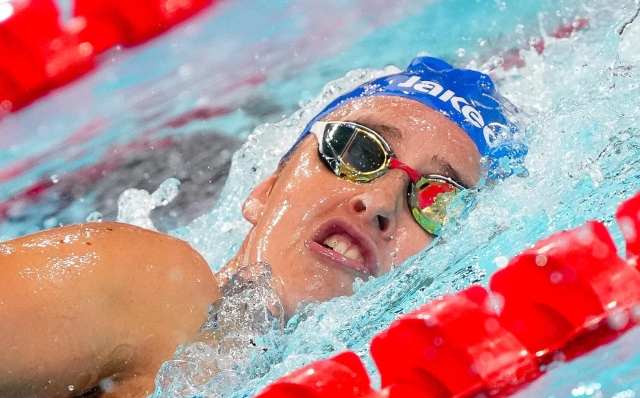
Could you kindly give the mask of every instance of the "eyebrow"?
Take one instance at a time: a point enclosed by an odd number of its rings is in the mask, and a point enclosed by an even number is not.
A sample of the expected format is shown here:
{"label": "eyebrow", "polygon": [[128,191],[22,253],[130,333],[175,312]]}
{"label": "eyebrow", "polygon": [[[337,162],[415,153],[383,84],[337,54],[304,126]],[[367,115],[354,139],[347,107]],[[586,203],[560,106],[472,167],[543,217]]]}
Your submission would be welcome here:
{"label": "eyebrow", "polygon": [[355,123],[361,125],[370,129],[381,135],[385,139],[392,138],[398,140],[404,140],[404,133],[399,129],[395,127],[390,125],[371,122],[366,119],[355,119],[353,120],[346,120],[345,122]]}
{"label": "eyebrow", "polygon": [[[359,124],[372,130],[381,135],[384,139],[391,138],[402,140],[404,139],[404,134],[402,130],[390,125],[377,123],[369,121],[366,119],[350,119],[344,121],[347,122]],[[456,182],[466,188],[470,188],[472,185],[462,178],[461,174],[445,159],[441,158],[437,154],[432,157],[432,161],[437,164],[438,172],[444,176]]]}
{"label": "eyebrow", "polygon": [[471,185],[466,182],[462,177],[458,171],[446,160],[441,158],[437,155],[432,156],[432,161],[438,165],[438,169],[443,175],[443,176],[451,179],[464,187],[468,189]]}

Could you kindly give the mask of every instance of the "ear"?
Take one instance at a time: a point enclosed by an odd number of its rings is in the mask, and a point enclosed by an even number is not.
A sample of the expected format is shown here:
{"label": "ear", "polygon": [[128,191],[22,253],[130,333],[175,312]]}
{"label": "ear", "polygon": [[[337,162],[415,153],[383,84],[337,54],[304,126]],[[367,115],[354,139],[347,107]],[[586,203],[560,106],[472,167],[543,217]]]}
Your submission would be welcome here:
{"label": "ear", "polygon": [[244,202],[242,208],[243,217],[248,221],[255,226],[261,217],[266,207],[267,201],[278,175],[272,174],[256,186]]}

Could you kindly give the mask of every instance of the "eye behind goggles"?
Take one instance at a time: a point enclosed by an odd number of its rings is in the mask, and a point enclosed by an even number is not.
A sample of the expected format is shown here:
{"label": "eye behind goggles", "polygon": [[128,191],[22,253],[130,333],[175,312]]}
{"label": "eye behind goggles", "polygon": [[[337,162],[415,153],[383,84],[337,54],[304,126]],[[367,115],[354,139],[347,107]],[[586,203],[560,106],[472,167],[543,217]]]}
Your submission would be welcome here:
{"label": "eye behind goggles", "polygon": [[406,172],[411,180],[407,198],[412,214],[419,225],[429,233],[437,236],[447,221],[447,206],[459,192],[465,189],[460,184],[446,177],[438,175],[422,175],[396,158],[387,142],[374,130],[356,123],[346,122],[315,122],[309,131],[319,139],[319,155],[324,164],[340,178],[357,183],[368,183],[383,175],[390,169],[400,169]]}

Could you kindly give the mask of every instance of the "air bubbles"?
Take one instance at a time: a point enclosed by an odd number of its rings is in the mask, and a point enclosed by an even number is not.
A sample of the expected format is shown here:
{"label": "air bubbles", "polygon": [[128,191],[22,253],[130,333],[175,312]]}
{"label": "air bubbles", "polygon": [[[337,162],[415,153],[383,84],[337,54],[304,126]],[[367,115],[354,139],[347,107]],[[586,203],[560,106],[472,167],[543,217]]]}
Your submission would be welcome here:
{"label": "air bubbles", "polygon": [[57,174],[52,174],[50,177],[50,179],[53,184],[57,184],[59,181],[59,175]]}
{"label": "air bubbles", "polygon": [[466,52],[465,48],[458,48],[456,51],[456,55],[459,57],[464,57],[466,53]]}

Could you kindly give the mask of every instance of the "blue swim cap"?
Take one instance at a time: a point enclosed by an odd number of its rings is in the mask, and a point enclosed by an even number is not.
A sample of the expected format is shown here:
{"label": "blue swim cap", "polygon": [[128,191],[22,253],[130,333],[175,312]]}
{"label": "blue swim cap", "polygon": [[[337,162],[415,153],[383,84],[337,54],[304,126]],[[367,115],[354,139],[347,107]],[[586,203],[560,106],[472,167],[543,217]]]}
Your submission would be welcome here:
{"label": "blue swim cap", "polygon": [[478,71],[456,68],[444,61],[436,58],[424,56],[413,59],[408,68],[402,72],[375,79],[335,99],[311,120],[296,143],[309,133],[312,124],[338,108],[355,99],[380,95],[399,96],[417,101],[441,113],[465,131],[475,143],[481,155],[487,158],[490,178],[504,178],[513,174],[525,174],[523,161],[528,149],[524,143],[521,130],[516,123],[517,108],[497,92],[493,82],[489,76]]}

